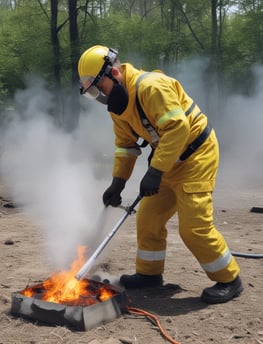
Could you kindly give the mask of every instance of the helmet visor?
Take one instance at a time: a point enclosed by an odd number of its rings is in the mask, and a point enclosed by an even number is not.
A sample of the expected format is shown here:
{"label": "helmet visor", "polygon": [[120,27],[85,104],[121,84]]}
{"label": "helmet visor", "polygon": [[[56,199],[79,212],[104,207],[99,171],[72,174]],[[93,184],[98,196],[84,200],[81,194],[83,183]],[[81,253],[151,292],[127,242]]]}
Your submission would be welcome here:
{"label": "helmet visor", "polygon": [[95,99],[99,96],[100,92],[100,91],[96,86],[96,85],[100,79],[88,76],[83,78],[82,77],[81,82],[87,84],[88,81],[89,83],[88,87],[81,86],[80,89],[80,94],[90,99]]}
{"label": "helmet visor", "polygon": [[108,98],[104,93],[100,91],[96,85],[100,79],[100,78],[97,77],[95,78],[88,76],[89,77],[82,78],[81,81],[86,83],[88,80],[90,83],[88,87],[85,87],[81,86],[80,89],[80,93],[83,97],[84,96],[89,99],[96,100],[100,102],[105,105],[107,104]]}
{"label": "helmet visor", "polygon": [[100,92],[100,90],[95,86],[92,85],[85,89],[86,88],[82,87],[80,89],[80,93],[83,97],[84,96],[89,99],[95,99],[99,96]]}

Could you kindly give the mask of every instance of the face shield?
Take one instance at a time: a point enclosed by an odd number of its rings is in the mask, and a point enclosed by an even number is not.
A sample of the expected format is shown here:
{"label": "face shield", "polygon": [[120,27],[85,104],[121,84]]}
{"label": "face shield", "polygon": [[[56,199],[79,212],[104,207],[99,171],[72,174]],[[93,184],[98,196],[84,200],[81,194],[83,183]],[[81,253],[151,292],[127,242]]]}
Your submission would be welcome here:
{"label": "face shield", "polygon": [[92,100],[96,100],[100,102],[105,105],[107,104],[108,98],[102,91],[101,92],[97,86],[97,82],[98,83],[100,79],[101,81],[101,77],[96,77],[96,78],[88,76],[81,79],[81,83],[82,82],[88,83],[86,82],[89,81],[89,86],[85,88],[82,85],[80,88],[80,94],[85,97]]}

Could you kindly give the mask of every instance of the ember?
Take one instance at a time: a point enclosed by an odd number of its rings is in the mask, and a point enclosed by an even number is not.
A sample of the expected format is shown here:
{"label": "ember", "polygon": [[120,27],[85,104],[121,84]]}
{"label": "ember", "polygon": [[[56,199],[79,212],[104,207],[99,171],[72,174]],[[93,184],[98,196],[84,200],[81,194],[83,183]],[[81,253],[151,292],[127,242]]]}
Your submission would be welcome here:
{"label": "ember", "polygon": [[[117,294],[116,290],[105,284],[85,279],[80,282],[74,279],[68,280],[65,290],[59,290],[56,284],[53,284],[52,277],[43,282],[33,286],[20,291],[21,294],[27,297],[33,297],[40,300],[62,304],[72,306],[88,306],[96,303],[103,302],[111,298]],[[77,285],[81,282],[81,286]],[[75,286],[76,292],[74,289]]]}

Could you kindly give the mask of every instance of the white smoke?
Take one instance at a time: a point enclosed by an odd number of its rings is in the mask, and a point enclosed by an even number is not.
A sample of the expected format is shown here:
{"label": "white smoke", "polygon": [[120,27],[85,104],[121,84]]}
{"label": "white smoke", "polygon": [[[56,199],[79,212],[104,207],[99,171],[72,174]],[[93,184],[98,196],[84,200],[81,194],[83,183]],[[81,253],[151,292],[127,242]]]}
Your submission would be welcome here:
{"label": "white smoke", "polygon": [[232,96],[221,100],[221,116],[215,119],[215,126],[217,131],[221,149],[221,160],[220,179],[229,184],[238,187],[259,187],[263,185],[262,174],[263,176],[263,138],[262,134],[263,122],[262,110],[263,106],[263,66],[257,66],[253,69],[257,82],[256,90],[252,96],[246,97],[239,95]]}
{"label": "white smoke", "polygon": [[[111,225],[111,218],[102,203],[102,193],[111,181],[112,162],[104,163],[104,159],[114,151],[111,123],[106,112],[91,109],[89,113],[84,113],[81,118],[80,130],[70,135],[57,129],[48,113],[52,103],[52,97],[45,89],[44,83],[40,80],[29,79],[27,89],[16,92],[15,101],[18,111],[14,113],[9,123],[1,134],[1,177],[8,188],[14,201],[35,223],[39,228],[40,232],[45,238],[46,245],[44,254],[54,263],[56,268],[64,268],[76,258],[78,245],[86,245],[92,253]],[[108,219],[102,223],[100,217]]]}
{"label": "white smoke", "polygon": [[170,72],[174,77],[181,81],[186,91],[195,101],[206,114],[211,124],[216,131],[220,146],[220,165],[218,179],[218,184],[221,183],[225,186],[248,187],[262,185],[263,165],[263,137],[262,133],[263,123],[263,66],[258,65],[253,68],[253,72],[256,80],[256,85],[254,94],[247,97],[239,95],[233,95],[222,98],[219,94],[215,83],[208,82],[204,77],[209,60],[196,58],[190,61],[184,61],[176,72]]}

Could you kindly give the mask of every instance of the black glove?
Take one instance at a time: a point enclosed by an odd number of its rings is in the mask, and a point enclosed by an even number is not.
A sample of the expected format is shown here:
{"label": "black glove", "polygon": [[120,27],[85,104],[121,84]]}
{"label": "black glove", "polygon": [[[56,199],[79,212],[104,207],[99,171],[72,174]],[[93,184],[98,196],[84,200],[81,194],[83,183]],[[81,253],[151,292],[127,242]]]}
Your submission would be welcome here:
{"label": "black glove", "polygon": [[152,167],[149,167],[148,170],[141,181],[140,186],[140,195],[143,196],[150,196],[158,193],[160,185],[163,172],[159,170]]}
{"label": "black glove", "polygon": [[113,177],[112,183],[106,190],[103,195],[103,202],[105,206],[109,206],[110,205],[114,207],[116,207],[121,204],[122,199],[120,194],[125,187],[126,180],[125,180],[122,178],[117,177]]}

